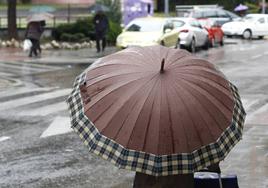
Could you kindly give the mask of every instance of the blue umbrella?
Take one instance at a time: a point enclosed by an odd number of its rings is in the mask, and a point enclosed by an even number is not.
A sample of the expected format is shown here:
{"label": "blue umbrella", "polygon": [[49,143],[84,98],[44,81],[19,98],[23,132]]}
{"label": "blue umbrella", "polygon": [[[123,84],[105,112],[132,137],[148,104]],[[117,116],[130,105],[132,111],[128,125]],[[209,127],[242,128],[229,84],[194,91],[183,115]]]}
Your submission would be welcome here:
{"label": "blue umbrella", "polygon": [[29,11],[33,13],[39,13],[50,12],[54,12],[56,9],[54,7],[45,5],[39,5],[31,7],[31,9]]}

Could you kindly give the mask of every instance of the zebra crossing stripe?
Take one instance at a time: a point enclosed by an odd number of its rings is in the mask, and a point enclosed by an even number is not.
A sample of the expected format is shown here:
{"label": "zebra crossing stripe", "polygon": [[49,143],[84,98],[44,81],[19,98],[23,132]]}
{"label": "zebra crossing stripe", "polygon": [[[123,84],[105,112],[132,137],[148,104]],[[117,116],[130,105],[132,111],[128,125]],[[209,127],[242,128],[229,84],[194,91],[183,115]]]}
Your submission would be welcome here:
{"label": "zebra crossing stripe", "polygon": [[34,92],[38,92],[38,91],[42,92],[49,91],[55,89],[57,89],[57,87],[52,87],[38,88],[34,88],[22,87],[20,88],[12,88],[8,90],[4,91],[2,91],[0,92],[0,96],[1,98],[6,97],[10,97],[18,95],[30,93]]}
{"label": "zebra crossing stripe", "polygon": [[48,105],[38,108],[36,108],[20,112],[20,113],[17,114],[20,116],[46,116],[50,114],[65,110],[67,110],[67,104],[64,102],[60,102],[58,103],[53,104],[49,105]]}
{"label": "zebra crossing stripe", "polygon": [[60,134],[65,134],[71,132],[72,132],[70,121],[70,119],[69,117],[65,117],[57,116],[45,131],[44,131],[40,137],[43,138],[50,136],[52,136]]}
{"label": "zebra crossing stripe", "polygon": [[61,69],[61,67],[57,66],[52,66],[41,64],[36,64],[28,62],[26,63],[17,62],[13,62],[3,63],[1,61],[1,64],[5,64],[12,65],[20,67],[25,67],[29,68],[27,67],[37,68],[51,70]]}
{"label": "zebra crossing stripe", "polygon": [[5,141],[11,138],[7,136],[3,136],[1,137],[0,138],[0,142]]}
{"label": "zebra crossing stripe", "polygon": [[5,102],[0,103],[0,110],[6,110],[29,104],[36,103],[34,102],[44,101],[50,99],[67,95],[71,92],[71,89],[61,89],[63,90],[58,90],[51,92],[48,93],[31,96],[17,99],[16,100],[12,100]]}
{"label": "zebra crossing stripe", "polygon": [[5,71],[6,72],[12,72],[16,73],[14,72],[19,73],[23,72],[32,73],[37,73],[45,71],[44,69],[31,67],[32,66],[20,66],[9,64],[5,64],[1,63],[0,66],[1,70]]}

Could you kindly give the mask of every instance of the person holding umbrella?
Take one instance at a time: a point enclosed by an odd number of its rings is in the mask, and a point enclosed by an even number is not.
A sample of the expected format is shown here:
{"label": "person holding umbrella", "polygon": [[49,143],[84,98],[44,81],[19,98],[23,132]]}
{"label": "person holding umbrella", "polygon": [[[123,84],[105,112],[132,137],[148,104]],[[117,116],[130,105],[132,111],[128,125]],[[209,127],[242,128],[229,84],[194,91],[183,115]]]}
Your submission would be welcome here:
{"label": "person holding umbrella", "polygon": [[44,29],[43,28],[41,25],[41,22],[37,22],[37,21],[35,22],[29,22],[26,29],[25,38],[30,40],[32,44],[32,46],[29,53],[29,57],[32,57],[34,53],[34,55],[36,58],[38,54],[37,52],[38,48],[41,54],[40,41],[40,39]]}
{"label": "person holding umbrella", "polygon": [[[93,23],[95,27],[95,33],[96,45],[97,51],[99,54],[100,50],[104,51],[106,46],[106,34],[109,27],[109,23],[108,19],[102,10],[98,10],[93,20]],[[102,50],[100,47],[100,41],[102,41]]]}
{"label": "person holding umbrella", "polygon": [[25,38],[31,40],[32,44],[32,46],[30,50],[29,57],[32,57],[33,53],[36,57],[38,55],[37,52],[38,49],[41,54],[40,41],[40,39],[42,34],[44,30],[45,25],[45,21],[54,17],[52,14],[48,13],[40,13],[36,14],[33,14],[28,16],[27,19],[27,26],[25,36]]}
{"label": "person holding umbrella", "polygon": [[243,128],[246,114],[237,89],[214,65],[204,59],[200,59],[184,50],[173,49],[160,46],[149,46],[147,47],[132,47],[99,59],[76,78],[73,89],[67,100],[70,113],[72,127],[91,152],[111,162],[120,168],[136,171],[134,183],[135,188],[153,187],[170,188],[194,188],[193,176],[194,173],[207,168],[220,173],[219,164],[242,137]]}

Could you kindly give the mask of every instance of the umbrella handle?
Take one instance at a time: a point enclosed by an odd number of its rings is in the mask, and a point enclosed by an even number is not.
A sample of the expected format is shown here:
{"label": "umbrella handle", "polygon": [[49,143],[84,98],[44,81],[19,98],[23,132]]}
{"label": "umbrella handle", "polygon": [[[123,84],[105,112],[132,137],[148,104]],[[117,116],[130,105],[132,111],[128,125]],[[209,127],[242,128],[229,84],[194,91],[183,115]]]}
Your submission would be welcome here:
{"label": "umbrella handle", "polygon": [[221,176],[221,173],[218,174],[219,178],[219,184],[220,188],[223,188]]}

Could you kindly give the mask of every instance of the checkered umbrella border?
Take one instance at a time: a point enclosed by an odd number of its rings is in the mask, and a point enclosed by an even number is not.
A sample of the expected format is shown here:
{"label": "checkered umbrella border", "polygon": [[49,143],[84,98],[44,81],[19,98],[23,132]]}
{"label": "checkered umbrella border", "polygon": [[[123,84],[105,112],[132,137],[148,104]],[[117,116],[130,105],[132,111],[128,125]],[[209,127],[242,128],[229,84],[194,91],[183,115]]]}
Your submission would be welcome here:
{"label": "checkered umbrella border", "polygon": [[89,151],[94,153],[111,162],[120,168],[122,168],[155,176],[162,176],[193,173],[206,167],[212,164],[214,164],[224,159],[229,152],[242,137],[242,132],[246,114],[240,99],[237,88],[230,82],[230,86],[234,99],[235,103],[233,111],[233,115],[231,124],[221,135],[215,143],[212,143],[190,153],[183,153],[168,155],[156,155],[139,151],[137,151],[125,148],[121,145],[101,134],[84,113],[83,104],[81,97],[79,88],[84,82],[85,76],[85,72],[76,78],[73,89],[67,100],[71,119],[71,124],[73,129],[80,137],[89,150]]}

